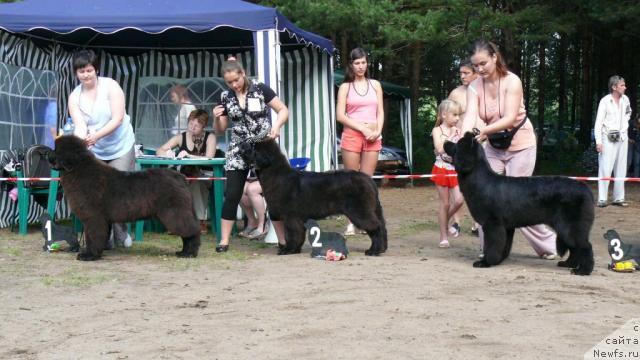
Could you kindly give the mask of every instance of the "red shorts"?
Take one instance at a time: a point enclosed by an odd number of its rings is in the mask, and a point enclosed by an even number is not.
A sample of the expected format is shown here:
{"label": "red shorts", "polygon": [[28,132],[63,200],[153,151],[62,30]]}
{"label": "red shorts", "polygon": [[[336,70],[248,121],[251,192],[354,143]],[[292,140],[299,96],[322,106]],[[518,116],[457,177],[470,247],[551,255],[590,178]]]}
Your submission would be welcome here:
{"label": "red shorts", "polygon": [[344,128],[341,138],[341,149],[348,151],[360,153],[366,151],[380,151],[382,148],[382,142],[381,138],[375,139],[377,140],[371,142],[366,140],[366,139],[362,133],[358,131],[348,128]]}
{"label": "red shorts", "polygon": [[[458,180],[456,176],[435,176],[430,178],[436,185],[441,186],[452,188],[458,186]],[[431,171],[432,175],[443,175],[456,174],[455,170],[448,170],[434,165]]]}

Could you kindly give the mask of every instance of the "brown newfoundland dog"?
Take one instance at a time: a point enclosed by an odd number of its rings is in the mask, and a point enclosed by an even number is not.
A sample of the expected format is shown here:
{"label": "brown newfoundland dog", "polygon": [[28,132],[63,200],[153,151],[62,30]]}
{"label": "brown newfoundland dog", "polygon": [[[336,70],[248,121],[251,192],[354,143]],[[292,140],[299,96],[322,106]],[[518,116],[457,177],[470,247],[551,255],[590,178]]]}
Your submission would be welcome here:
{"label": "brown newfoundland dog", "polygon": [[61,170],[61,183],[72,211],[82,222],[85,228],[86,246],[78,255],[76,259],[87,261],[100,258],[107,242],[112,224],[129,222],[144,218],[157,217],[169,231],[182,237],[183,249],[175,254],[180,257],[196,257],[200,246],[200,233],[199,224],[194,213],[191,194],[188,189],[186,177],[176,171],[165,169],[151,169],[139,172],[123,172],[110,167],[96,158],[86,146],[83,140],[75,136],[61,136],[55,141],[56,149],[49,154],[49,160],[54,168]]}

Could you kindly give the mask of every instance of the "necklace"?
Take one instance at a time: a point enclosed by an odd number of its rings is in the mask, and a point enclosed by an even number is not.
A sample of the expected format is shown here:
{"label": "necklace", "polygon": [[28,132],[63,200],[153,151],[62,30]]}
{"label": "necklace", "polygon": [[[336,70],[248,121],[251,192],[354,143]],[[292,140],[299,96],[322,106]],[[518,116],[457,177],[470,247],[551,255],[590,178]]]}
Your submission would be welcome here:
{"label": "necklace", "polygon": [[445,127],[448,129],[446,133],[445,132],[443,125],[440,125],[441,133],[442,134],[441,136],[446,140],[451,140],[449,141],[455,140],[458,134],[456,129],[453,127]]}
{"label": "necklace", "polygon": [[204,139],[204,134],[197,136],[196,135],[192,135],[192,140],[194,144],[194,146],[198,149],[200,149],[203,143]]}
{"label": "necklace", "polygon": [[[487,117],[487,113],[486,96],[486,92],[484,78],[482,79],[483,91],[483,98],[485,114],[484,116]],[[497,94],[498,106],[498,110],[499,118],[502,118],[500,104],[500,78],[498,78],[498,90]]]}
{"label": "necklace", "polygon": [[365,82],[367,86],[365,91],[364,94],[360,94],[357,89],[355,81],[353,82],[352,83],[353,88],[356,93],[357,94],[362,97],[366,96],[368,94],[369,86],[368,82],[366,79]]}

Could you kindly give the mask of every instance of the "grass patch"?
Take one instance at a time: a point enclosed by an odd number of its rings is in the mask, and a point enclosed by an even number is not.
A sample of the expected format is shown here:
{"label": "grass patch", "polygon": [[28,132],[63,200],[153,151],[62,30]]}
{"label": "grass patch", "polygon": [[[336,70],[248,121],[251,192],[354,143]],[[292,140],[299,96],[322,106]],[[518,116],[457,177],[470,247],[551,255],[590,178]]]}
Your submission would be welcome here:
{"label": "grass patch", "polygon": [[231,246],[228,251],[223,253],[216,253],[214,258],[223,260],[240,261],[245,261],[249,259],[250,257],[245,251],[234,250]]}
{"label": "grass patch", "polygon": [[0,248],[0,252],[4,253],[11,256],[18,257],[22,255],[22,250],[18,248],[14,247],[2,247],[4,248]]}
{"label": "grass patch", "polygon": [[211,262],[211,258],[200,255],[196,258],[187,258],[167,257],[162,258],[167,262],[162,262],[170,269],[176,271],[185,271],[190,270],[199,269],[205,265],[209,264]]}
{"label": "grass patch", "polygon": [[84,273],[76,267],[67,269],[63,273],[56,275],[48,275],[43,277],[41,281],[46,286],[62,286],[83,287],[87,287],[92,285],[101,284],[110,281],[118,281],[114,274],[98,273],[88,274]]}
{"label": "grass patch", "polygon": [[394,235],[399,236],[403,236],[412,235],[421,232],[429,230],[433,230],[435,231],[439,230],[439,225],[437,221],[425,221],[423,222],[417,222],[405,225],[393,231]]}
{"label": "grass patch", "polygon": [[158,261],[169,269],[177,271],[185,271],[215,264],[218,260],[229,261],[247,261],[250,257],[248,252],[254,250],[267,248],[271,246],[261,241],[252,241],[245,239],[240,239],[236,238],[232,239],[231,246],[228,252],[219,254],[215,252],[215,243],[211,238],[203,239],[199,251],[197,258],[177,258],[174,253],[182,249],[182,241],[181,237],[164,233],[156,233],[146,232],[143,242],[134,241],[130,248],[115,247],[114,251],[121,254],[143,258]]}
{"label": "grass patch", "polygon": [[265,249],[273,247],[273,244],[270,244],[266,243],[262,240],[252,240],[244,238],[235,237],[232,241],[232,243],[239,244],[244,247],[246,247],[251,250],[254,250]]}
{"label": "grass patch", "polygon": [[129,254],[142,257],[151,257],[174,256],[175,252],[180,250],[182,247],[182,240],[179,236],[156,233],[145,233],[144,241],[134,241],[132,247],[129,248],[117,247],[113,250],[119,253]]}

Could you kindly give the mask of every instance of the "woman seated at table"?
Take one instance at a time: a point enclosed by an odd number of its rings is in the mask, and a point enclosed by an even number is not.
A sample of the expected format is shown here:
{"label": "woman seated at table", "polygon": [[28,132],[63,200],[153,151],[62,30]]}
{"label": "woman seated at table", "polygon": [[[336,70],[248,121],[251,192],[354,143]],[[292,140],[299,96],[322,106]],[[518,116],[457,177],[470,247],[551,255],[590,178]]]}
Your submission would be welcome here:
{"label": "woman seated at table", "polygon": [[[156,154],[160,156],[174,158],[213,158],[216,150],[216,138],[215,134],[204,130],[207,125],[209,117],[207,112],[203,110],[197,109],[192,111],[189,115],[187,127],[187,131],[183,132],[172,137],[164,144],[156,150]],[[203,181],[193,180],[189,182],[189,186],[193,199],[195,213],[201,224],[201,231],[206,233],[206,224],[208,209],[209,190],[211,185],[210,181]],[[197,177],[202,176],[202,171],[199,166],[187,165],[183,165],[179,171],[188,177]],[[177,148],[177,156],[174,151],[173,148]]]}

